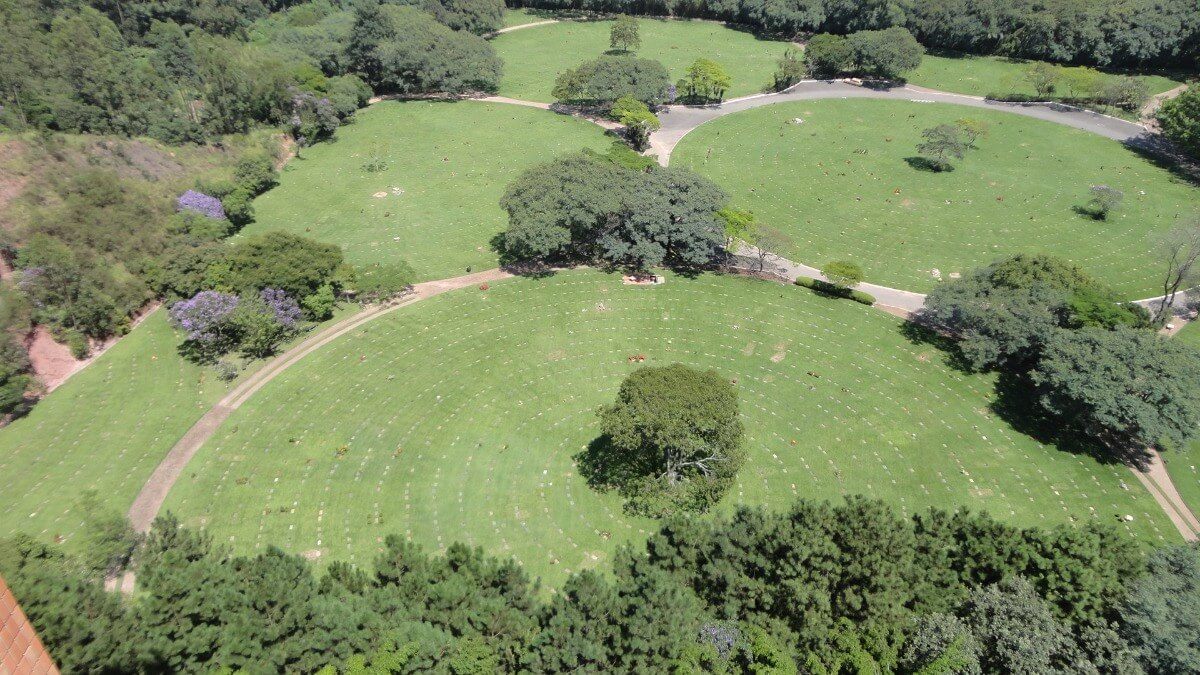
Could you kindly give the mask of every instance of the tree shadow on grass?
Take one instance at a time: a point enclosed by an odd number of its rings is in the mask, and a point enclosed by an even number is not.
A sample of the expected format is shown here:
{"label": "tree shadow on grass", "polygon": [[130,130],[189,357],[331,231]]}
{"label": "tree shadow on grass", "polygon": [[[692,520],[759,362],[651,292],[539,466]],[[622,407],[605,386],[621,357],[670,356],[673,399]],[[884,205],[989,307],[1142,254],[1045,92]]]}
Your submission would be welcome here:
{"label": "tree shadow on grass", "polygon": [[580,474],[591,488],[599,492],[606,492],[618,489],[652,473],[656,470],[645,461],[646,453],[627,453],[615,447],[608,435],[601,435],[591,441],[585,449],[573,456]]}
{"label": "tree shadow on grass", "polygon": [[1169,172],[1178,179],[1194,187],[1200,187],[1200,165],[1192,158],[1160,134],[1146,132],[1121,142],[1124,146],[1150,163]]}
{"label": "tree shadow on grass", "polygon": [[[1117,439],[1105,440],[1096,438],[1089,431],[1045,410],[1040,403],[1040,393],[1027,372],[998,371],[994,392],[996,397],[988,406],[989,412],[997,416],[1017,432],[1064,452],[1088,456],[1105,465],[1119,464],[1141,468],[1147,465],[1149,456],[1143,448],[1132,446]],[[963,356],[955,338],[923,322],[919,314],[914,320],[904,322],[900,328],[901,334],[914,345],[929,345],[939,350],[948,366],[965,374],[976,375],[980,373]]]}
{"label": "tree shadow on grass", "polygon": [[954,171],[954,166],[950,164],[936,161],[925,157],[917,156],[904,157],[905,163],[915,170],[933,173],[948,173]]}
{"label": "tree shadow on grass", "polygon": [[988,408],[1015,430],[1042,443],[1072,454],[1089,456],[1104,465],[1125,465],[1143,470],[1148,467],[1150,456],[1144,448],[1134,446],[1117,438],[1107,439],[1096,438],[1089,430],[1045,410],[1039,403],[1040,394],[1026,373],[1002,373],[998,377],[995,389],[996,398]]}
{"label": "tree shadow on grass", "polygon": [[977,372],[966,359],[959,348],[958,341],[951,336],[931,325],[928,320],[918,313],[909,320],[903,322],[899,329],[901,333],[912,345],[927,345],[935,348],[943,355],[945,364],[964,374],[977,374]]}

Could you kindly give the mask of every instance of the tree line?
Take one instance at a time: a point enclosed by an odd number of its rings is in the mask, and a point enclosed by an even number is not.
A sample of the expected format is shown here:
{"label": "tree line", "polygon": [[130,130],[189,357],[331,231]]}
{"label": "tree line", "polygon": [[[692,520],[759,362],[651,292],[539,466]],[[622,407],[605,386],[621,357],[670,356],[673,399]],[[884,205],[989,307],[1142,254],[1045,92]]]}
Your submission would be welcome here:
{"label": "tree line", "polygon": [[[306,558],[271,547],[254,556],[233,555],[204,532],[186,528],[170,515],[160,517],[142,542],[133,542],[119,517],[91,518],[85,555],[72,555],[21,534],[0,546],[0,570],[64,673],[200,672],[445,673],[539,672],[812,673],[1180,673],[1200,668],[1194,640],[1200,618],[1192,609],[1200,599],[1200,550],[1194,545],[1163,548],[1148,555],[1107,525],[1014,528],[979,512],[929,510],[904,518],[880,501],[851,497],[837,504],[800,500],[781,512],[742,507],[726,518],[676,517],[666,520],[644,545],[619,549],[608,569],[576,572],[550,594],[518,564],[457,543],[435,556],[395,535],[386,538],[370,570],[335,561],[322,571]],[[126,597],[104,591],[100,578],[128,560],[135,566],[139,592]]]}
{"label": "tree line", "polygon": [[509,0],[510,6],[563,10],[701,18],[733,22],[789,38],[814,33],[842,34],[904,26],[928,48],[983,54],[993,54],[1048,61],[1117,66],[1176,68],[1187,67],[1200,59],[1200,20],[1190,0],[1049,0],[862,0],[791,0],[783,3],[764,0]]}

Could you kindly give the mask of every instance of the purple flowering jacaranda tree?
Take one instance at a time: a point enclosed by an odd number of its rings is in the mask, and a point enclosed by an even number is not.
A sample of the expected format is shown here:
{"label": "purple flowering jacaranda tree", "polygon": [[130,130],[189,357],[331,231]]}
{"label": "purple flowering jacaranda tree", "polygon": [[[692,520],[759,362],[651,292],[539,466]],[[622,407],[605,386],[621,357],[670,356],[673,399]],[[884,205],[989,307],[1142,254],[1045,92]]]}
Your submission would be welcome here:
{"label": "purple flowering jacaranda tree", "polygon": [[214,219],[225,219],[225,213],[221,201],[216,198],[194,190],[188,190],[177,199],[177,210],[182,211],[190,211]]}

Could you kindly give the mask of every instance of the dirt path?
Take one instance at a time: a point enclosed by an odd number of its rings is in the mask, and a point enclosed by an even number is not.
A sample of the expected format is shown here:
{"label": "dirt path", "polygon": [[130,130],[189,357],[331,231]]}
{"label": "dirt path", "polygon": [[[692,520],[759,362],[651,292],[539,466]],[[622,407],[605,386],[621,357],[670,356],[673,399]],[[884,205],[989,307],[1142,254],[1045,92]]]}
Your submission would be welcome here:
{"label": "dirt path", "polygon": [[201,417],[172,448],[156,468],[142,488],[128,511],[128,517],[137,532],[147,532],[171,489],[195,454],[230,415],[259,390],[293,365],[317,349],[379,317],[398,309],[446,292],[510,277],[509,273],[499,269],[494,269],[449,279],[427,282],[415,285],[412,293],[393,304],[374,306],[328,327],[281,354],[238,385]]}
{"label": "dirt path", "polygon": [[1131,467],[1131,470],[1163,510],[1186,541],[1197,541],[1200,536],[1200,522],[1186,504],[1175,488],[1158,451],[1150,449],[1151,460],[1146,472]]}
{"label": "dirt path", "polygon": [[515,31],[525,29],[552,24],[558,23],[559,19],[549,19],[511,26],[500,29],[490,34],[489,37]]}
{"label": "dirt path", "polygon": [[1155,115],[1161,106],[1165,101],[1176,97],[1183,93],[1187,89],[1188,85],[1184,84],[1169,90],[1152,96],[1143,107],[1139,114],[1142,124],[1156,131],[1158,130]]}

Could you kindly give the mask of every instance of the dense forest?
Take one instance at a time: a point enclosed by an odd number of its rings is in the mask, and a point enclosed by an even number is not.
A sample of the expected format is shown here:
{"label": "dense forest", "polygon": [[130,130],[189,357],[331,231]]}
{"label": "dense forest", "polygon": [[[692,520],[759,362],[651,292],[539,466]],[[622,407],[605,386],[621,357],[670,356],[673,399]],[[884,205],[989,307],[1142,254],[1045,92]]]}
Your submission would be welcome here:
{"label": "dense forest", "polygon": [[1200,57],[1200,15],[1193,0],[794,0],[777,3],[771,0],[514,0],[513,5],[533,8],[706,18],[747,25],[772,34],[789,37],[815,33],[843,34],[905,26],[926,48],[1105,66],[1132,66],[1184,69],[1194,67]]}
{"label": "dense forest", "polygon": [[[729,673],[1183,673],[1200,669],[1194,637],[1200,626],[1200,550],[1195,545],[1168,547],[1147,555],[1112,528],[1097,526],[1017,529],[979,513],[928,511],[905,518],[881,502],[851,497],[839,505],[802,500],[780,513],[744,508],[724,519],[673,517],[642,546],[621,549],[608,566],[574,573],[559,590],[544,589],[517,564],[456,543],[437,556],[395,535],[385,540],[371,570],[333,562],[322,571],[305,558],[270,548],[255,556],[235,556],[204,533],[183,528],[170,515],[160,518],[144,541],[137,543],[118,517],[92,514],[86,535],[87,553],[76,558],[24,536],[0,543],[0,569],[65,672],[308,672],[403,673],[582,672]],[[139,592],[127,598],[103,591],[100,579],[132,558]]]}

